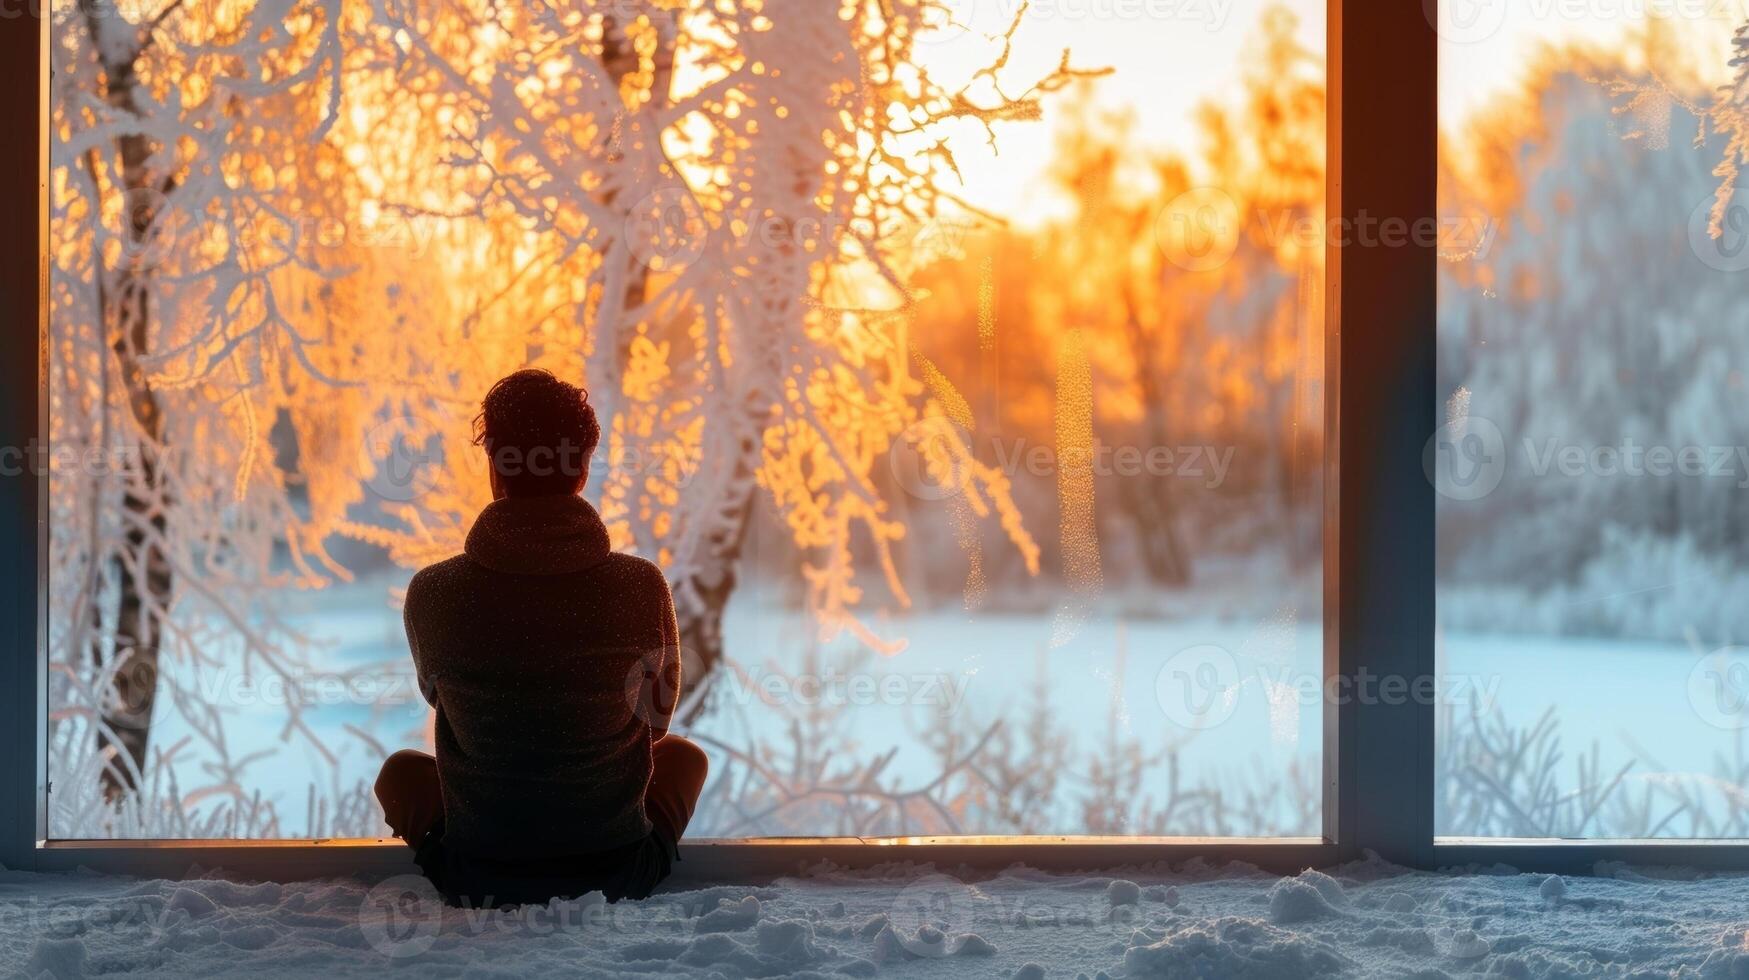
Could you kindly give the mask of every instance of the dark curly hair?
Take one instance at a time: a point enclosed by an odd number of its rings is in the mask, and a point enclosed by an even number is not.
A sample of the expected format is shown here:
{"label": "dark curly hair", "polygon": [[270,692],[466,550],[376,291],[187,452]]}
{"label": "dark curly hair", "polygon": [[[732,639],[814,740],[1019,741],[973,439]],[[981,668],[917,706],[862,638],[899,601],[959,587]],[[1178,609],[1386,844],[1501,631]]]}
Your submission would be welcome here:
{"label": "dark curly hair", "polygon": [[474,423],[474,444],[483,446],[505,494],[512,497],[552,496],[578,493],[585,481],[590,459],[600,440],[600,426],[585,389],[569,384],[543,369],[522,369],[500,380],[487,393]]}

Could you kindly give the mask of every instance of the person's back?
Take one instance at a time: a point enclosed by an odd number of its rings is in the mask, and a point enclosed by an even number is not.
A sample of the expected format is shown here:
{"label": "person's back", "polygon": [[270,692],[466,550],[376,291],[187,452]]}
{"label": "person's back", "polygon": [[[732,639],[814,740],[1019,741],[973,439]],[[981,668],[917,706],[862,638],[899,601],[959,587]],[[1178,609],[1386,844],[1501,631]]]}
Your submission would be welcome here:
{"label": "person's back", "polygon": [[600,888],[611,898],[645,895],[666,872],[704,779],[703,753],[666,729],[680,683],[678,636],[666,579],[654,564],[612,551],[602,519],[577,493],[600,431],[581,391],[542,372],[524,371],[499,382],[485,402],[477,433],[490,458],[496,499],[469,530],[464,553],[419,571],[406,590],[405,622],[421,691],[435,709],[435,759],[422,753],[397,752],[385,765],[376,790],[392,829],[418,849],[418,862],[452,900],[478,902],[533,901]]}
{"label": "person's back", "polygon": [[592,842],[604,848],[623,844],[650,832],[641,804],[651,769],[651,742],[665,733],[653,727],[629,681],[660,665],[678,671],[672,613],[654,606],[652,598],[668,596],[660,569],[641,559],[609,552],[606,531],[589,505],[576,497],[497,500],[479,516],[464,554],[422,570],[408,587],[404,616],[422,688],[436,688],[436,757],[444,782],[446,843],[481,857],[517,859],[577,850],[580,814],[588,814]]}

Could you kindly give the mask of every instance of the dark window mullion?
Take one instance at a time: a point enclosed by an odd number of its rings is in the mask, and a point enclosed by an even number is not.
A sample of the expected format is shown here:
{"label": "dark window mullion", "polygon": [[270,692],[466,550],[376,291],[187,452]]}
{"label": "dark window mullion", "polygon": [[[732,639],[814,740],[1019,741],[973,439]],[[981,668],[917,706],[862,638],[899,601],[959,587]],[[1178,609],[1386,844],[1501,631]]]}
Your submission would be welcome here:
{"label": "dark window mullion", "polygon": [[1380,699],[1379,683],[1386,677],[1415,689],[1434,678],[1434,491],[1422,468],[1423,450],[1436,427],[1435,362],[1436,250],[1432,239],[1437,203],[1437,44],[1427,0],[1331,0],[1329,8],[1328,315],[1327,421],[1331,483],[1327,497],[1326,676],[1337,675],[1336,695],[1325,707],[1326,831],[1347,858],[1367,848],[1403,864],[1424,865],[1432,861],[1433,707],[1427,698]]}
{"label": "dark window mullion", "polygon": [[36,841],[43,836],[45,678],[39,667],[44,621],[45,524],[43,517],[45,474],[39,464],[46,408],[41,366],[45,357],[47,240],[46,33],[47,3],[10,8],[0,19],[0,90],[8,93],[0,112],[9,136],[0,146],[0,298],[0,482],[0,702],[0,863],[9,868],[32,868]]}

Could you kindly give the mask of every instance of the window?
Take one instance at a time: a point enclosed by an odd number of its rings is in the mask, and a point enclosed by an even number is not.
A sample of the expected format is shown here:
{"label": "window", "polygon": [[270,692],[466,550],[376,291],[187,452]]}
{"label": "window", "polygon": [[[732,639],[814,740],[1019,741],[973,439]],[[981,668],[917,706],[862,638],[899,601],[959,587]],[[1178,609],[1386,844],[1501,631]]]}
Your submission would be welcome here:
{"label": "window", "polygon": [[1440,204],[1445,224],[1486,229],[1442,257],[1439,281],[1439,432],[1430,450],[1438,491],[1438,608],[1444,693],[1439,708],[1437,833],[1457,837],[1560,838],[1740,838],[1747,835],[1743,615],[1749,422],[1742,409],[1746,357],[1740,308],[1749,277],[1749,200],[1734,180],[1743,159],[1743,10],[1733,5],[1448,5],[1441,31]]}
{"label": "window", "polygon": [[[798,843],[814,858],[871,864],[897,844],[931,861],[1085,868],[1153,859],[1234,858],[1283,871],[1377,854],[1413,866],[1495,863],[1569,873],[1605,860],[1743,867],[1737,758],[1740,676],[1732,604],[1742,496],[1732,481],[1732,276],[1742,272],[1741,123],[1742,41],[1722,19],[1407,4],[1231,9],[1209,38],[1194,3],[1166,21],[1196,80],[1170,87],[1170,58],[1141,59],[1171,99],[1122,87],[1140,29],[1055,7],[1037,36],[985,3],[880,22],[725,14],[680,28],[470,4],[357,6],[324,0],[263,26],[247,4],[158,16],[148,5],[52,7],[53,24],[0,18],[0,74],[46,98],[6,103],[16,131],[43,137],[0,145],[2,296],[43,331],[0,331],[0,550],[1,636],[0,861],[11,867],[177,874],[195,862],[282,877],[407,866],[404,846],[309,835],[377,832],[365,782],[383,752],[422,740],[425,709],[406,688],[394,584],[454,546],[484,495],[466,424],[483,383],[532,359],[587,379],[617,435],[591,482],[623,543],[685,570],[699,701],[687,725],[779,778],[720,782],[706,802],[712,834],[761,835],[799,826],[870,836],[696,843],[686,866],[723,875],[792,869]],[[1118,450],[1182,446],[1234,448],[1216,486],[1124,479]],[[804,199],[757,155],[772,131],[857,133],[806,159],[822,177]],[[1006,733],[1033,766],[1017,775],[962,767],[906,796],[941,753],[971,759]],[[1101,738],[1032,751],[1030,697]],[[769,752],[779,718],[827,732],[811,767]],[[984,86],[976,51],[1007,53],[1000,102],[956,102],[955,85]],[[1133,788],[1102,813],[1041,788],[1092,784]],[[772,796],[866,771],[877,792]],[[760,316],[808,326],[775,345],[745,344]],[[1141,392],[1133,324],[1150,340],[1159,392]],[[932,191],[982,167],[993,198]],[[605,304],[625,329],[598,346],[584,330]],[[105,778],[102,760],[136,748],[150,765]],[[1181,768],[1146,773],[1134,760],[1174,746]],[[1119,73],[1057,86],[1052,72],[1107,66]],[[969,105],[1008,141],[992,159]],[[143,100],[107,99],[109,68]],[[823,53],[806,74],[773,51]],[[1696,445],[1726,476],[1694,475]]]}
{"label": "window", "polygon": [[488,491],[468,425],[489,382],[526,363],[587,380],[609,436],[588,487],[619,545],[662,562],[675,586],[690,684],[684,725],[717,759],[695,828],[702,836],[885,835],[1320,836],[1324,829],[1324,5],[936,5],[632,6],[346,3],[95,8],[67,1],[53,7],[50,197],[48,660],[48,836],[56,838],[304,838],[379,834],[369,783],[387,751],[428,742],[428,711],[412,683],[396,603],[412,569],[455,552]]}

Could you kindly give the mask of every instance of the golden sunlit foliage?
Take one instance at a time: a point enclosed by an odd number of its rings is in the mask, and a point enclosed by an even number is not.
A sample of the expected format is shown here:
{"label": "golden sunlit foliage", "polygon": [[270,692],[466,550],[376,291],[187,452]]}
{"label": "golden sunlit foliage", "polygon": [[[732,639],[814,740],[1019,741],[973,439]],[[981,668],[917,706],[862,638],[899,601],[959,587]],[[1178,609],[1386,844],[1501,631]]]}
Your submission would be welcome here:
{"label": "golden sunlit foliage", "polygon": [[[926,269],[921,281],[930,293],[919,309],[919,342],[941,374],[980,386],[965,396],[977,409],[976,423],[960,421],[986,455],[993,440],[1015,446],[1060,444],[1060,426],[1078,410],[1062,397],[1079,357],[1085,357],[1092,439],[1101,456],[1101,475],[1050,501],[1022,486],[1020,504],[1030,526],[1059,525],[1058,541],[1046,545],[1046,566],[1053,583],[1096,581],[1099,555],[1088,550],[1109,551],[1112,539],[1137,543],[1105,580],[1181,587],[1194,579],[1193,551],[1225,550],[1237,535],[1285,539],[1298,562],[1316,560],[1316,497],[1322,453],[1323,285],[1325,226],[1323,175],[1324,90],[1322,61],[1295,41],[1292,17],[1277,9],[1259,23],[1234,96],[1198,110],[1201,154],[1139,150],[1133,117],[1099,107],[1090,84],[1067,91],[1059,108],[1049,174],[1074,205],[1069,217],[1031,230],[969,229],[958,253]],[[1187,447],[1233,447],[1234,468],[1216,488],[1193,476]],[[1112,453],[1155,453],[1149,477],[1116,473]],[[1271,517],[1255,527],[1260,508]]]}
{"label": "golden sunlit foliage", "polygon": [[[54,540],[66,580],[87,584],[56,617],[69,624],[63,658],[96,693],[131,682],[155,693],[160,662],[217,665],[232,652],[290,675],[300,646],[263,611],[281,587],[319,588],[352,574],[329,550],[341,536],[376,545],[410,568],[454,553],[489,492],[467,422],[491,381],[528,364],[586,380],[607,437],[589,485],[618,545],[652,557],[669,569],[685,641],[707,668],[722,655],[720,625],[756,496],[762,490],[803,552],[811,605],[826,633],[848,629],[882,650],[895,647],[861,623],[859,569],[872,565],[898,600],[905,598],[889,549],[906,532],[873,477],[892,447],[942,410],[913,371],[910,241],[940,213],[953,156],[933,130],[945,119],[1026,119],[1075,73],[1065,66],[1016,97],[940,89],[910,52],[923,5],[906,0],[521,4],[330,0],[171,2],[157,8],[57,6],[55,131],[55,438],[66,445],[143,447],[133,465],[68,485]],[[994,515],[1029,569],[1038,561],[1002,474],[939,439],[926,451],[982,515]],[[177,633],[201,604],[238,630],[232,644]],[[98,597],[119,590],[123,620],[107,620]],[[144,724],[124,748],[144,765]]]}

